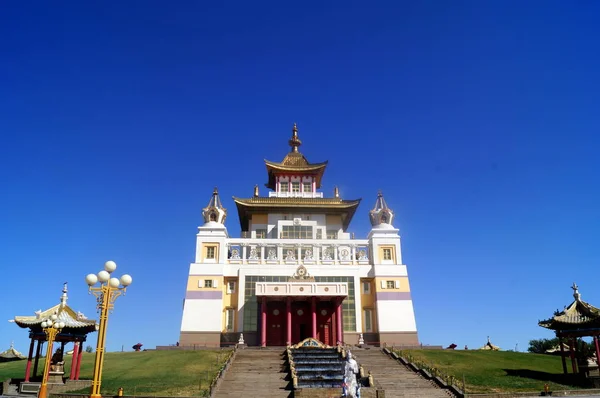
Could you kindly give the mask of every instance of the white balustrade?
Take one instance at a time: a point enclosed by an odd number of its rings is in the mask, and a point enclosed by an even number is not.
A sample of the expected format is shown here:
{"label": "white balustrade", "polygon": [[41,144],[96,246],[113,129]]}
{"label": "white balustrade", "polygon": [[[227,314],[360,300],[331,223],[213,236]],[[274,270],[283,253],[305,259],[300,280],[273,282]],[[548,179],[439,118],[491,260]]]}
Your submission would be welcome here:
{"label": "white balustrade", "polygon": [[[230,239],[228,243],[228,262],[234,264],[319,264],[330,265],[334,264],[357,265],[369,264],[369,241],[352,239],[314,240],[282,239],[250,239],[240,238],[238,239]],[[350,258],[347,257],[350,250]]]}

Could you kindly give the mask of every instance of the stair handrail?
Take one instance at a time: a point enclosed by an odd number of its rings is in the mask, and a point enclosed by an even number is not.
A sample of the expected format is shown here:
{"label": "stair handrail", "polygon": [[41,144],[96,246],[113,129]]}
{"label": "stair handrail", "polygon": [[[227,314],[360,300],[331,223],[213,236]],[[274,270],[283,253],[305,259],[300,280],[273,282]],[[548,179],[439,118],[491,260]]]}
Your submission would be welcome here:
{"label": "stair handrail", "polygon": [[398,356],[401,360],[407,364],[411,364],[418,369],[425,371],[433,377],[442,380],[446,385],[451,386],[466,394],[465,385],[464,377],[462,380],[451,374],[444,372],[438,368],[422,360],[415,358],[410,352],[403,350],[392,348],[390,351]]}

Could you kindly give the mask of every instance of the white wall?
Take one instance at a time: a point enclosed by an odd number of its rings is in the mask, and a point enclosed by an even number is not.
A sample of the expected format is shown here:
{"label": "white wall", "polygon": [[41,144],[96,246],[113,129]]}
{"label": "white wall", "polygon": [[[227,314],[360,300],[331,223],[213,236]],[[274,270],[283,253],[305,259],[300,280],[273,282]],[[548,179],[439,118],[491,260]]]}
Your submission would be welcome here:
{"label": "white wall", "polygon": [[417,332],[412,300],[377,300],[377,316],[379,332],[402,332],[406,331],[411,332]]}
{"label": "white wall", "polygon": [[205,332],[203,331],[221,332],[222,328],[222,322],[223,310],[222,299],[214,299],[210,300],[200,299],[185,299],[181,329],[182,332],[188,331]]}

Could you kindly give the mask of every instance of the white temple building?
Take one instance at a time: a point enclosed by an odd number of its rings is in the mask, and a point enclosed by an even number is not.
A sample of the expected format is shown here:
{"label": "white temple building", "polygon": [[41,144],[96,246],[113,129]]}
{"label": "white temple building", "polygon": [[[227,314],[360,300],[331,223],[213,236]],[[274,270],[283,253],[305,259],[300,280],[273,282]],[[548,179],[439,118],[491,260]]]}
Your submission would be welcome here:
{"label": "white temple building", "polygon": [[280,346],[296,343],[310,336],[332,346],[339,343],[357,344],[361,336],[367,344],[418,345],[418,338],[406,264],[402,263],[400,231],[393,226],[394,215],[380,192],[369,215],[372,227],[366,239],[357,239],[347,230],[361,200],[342,200],[336,187],[332,197],[326,197],[319,191],[327,162],[311,163],[298,151],[301,144],[295,124],[289,142],[291,150],[281,162],[266,161],[268,196],[260,196],[257,185],[251,198],[235,198],[242,233],[240,238],[231,238],[225,224],[228,212],[222,205],[216,187],[208,205],[203,211],[204,224],[197,229],[195,261],[190,266],[184,305],[179,343],[183,346],[218,346],[236,343],[242,332],[247,345]]}

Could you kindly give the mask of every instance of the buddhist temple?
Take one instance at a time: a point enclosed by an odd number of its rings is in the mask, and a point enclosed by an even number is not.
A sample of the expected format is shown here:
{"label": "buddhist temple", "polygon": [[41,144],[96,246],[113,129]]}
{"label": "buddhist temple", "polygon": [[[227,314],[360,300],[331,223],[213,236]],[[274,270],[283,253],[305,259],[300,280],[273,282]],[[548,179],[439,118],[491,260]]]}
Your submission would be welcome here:
{"label": "buddhist temple", "polygon": [[[65,352],[65,345],[72,342],[74,345],[71,363],[70,380],[79,380],[79,373],[81,365],[82,353],[82,344],[86,341],[88,333],[97,331],[97,324],[95,320],[88,319],[82,313],[74,311],[67,303],[68,298],[67,293],[67,284],[65,283],[63,287],[60,303],[46,310],[35,311],[34,315],[26,316],[16,316],[12,321],[22,328],[29,329],[29,336],[31,340],[25,373],[25,382],[36,378],[38,374],[38,364],[40,356],[44,354],[41,351],[41,344],[46,341],[46,335],[41,326],[43,321],[54,315],[56,316],[58,321],[64,322],[65,326],[55,338],[55,342],[59,343],[60,354]],[[34,361],[33,373],[31,373],[31,369],[32,361]],[[35,341],[37,341],[37,346],[34,357]]]}
{"label": "buddhist temple", "polygon": [[[600,357],[600,344],[598,340],[600,333],[600,309],[595,307],[581,299],[578,287],[574,282],[572,286],[574,300],[561,311],[557,310],[551,318],[538,322],[538,325],[547,329],[553,330],[559,339],[559,348],[561,351],[563,371],[566,375],[567,367],[565,358],[567,355],[571,358],[572,366],[572,372],[577,374],[577,364],[576,339],[589,336],[593,337],[594,344],[596,351],[596,358]],[[583,362],[587,362],[587,358],[580,358]],[[568,353],[565,350],[565,346],[569,348]]]}
{"label": "buddhist temple", "polygon": [[204,224],[197,229],[195,258],[189,268],[179,342],[180,346],[223,346],[237,343],[242,335],[246,344],[260,346],[281,346],[294,344],[312,337],[330,346],[339,343],[357,344],[361,335],[367,344],[394,344],[398,346],[415,346],[419,344],[407,267],[402,261],[401,240],[398,229],[393,225],[394,213],[388,206],[381,192],[374,194],[374,207],[360,216],[370,219],[371,228],[366,238],[358,239],[348,230],[361,202],[360,198],[344,199],[336,186],[330,197],[320,191],[328,161],[312,163],[300,152],[301,142],[298,127],[294,124],[288,143],[290,150],[280,162],[264,160],[266,168],[266,193],[262,197],[258,184],[249,184],[252,196],[233,196],[239,219],[240,237],[232,237],[226,224],[228,214],[215,188],[207,206],[202,211]]}

